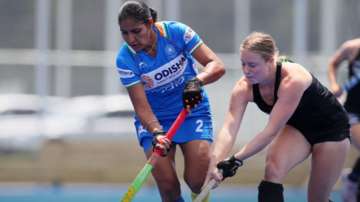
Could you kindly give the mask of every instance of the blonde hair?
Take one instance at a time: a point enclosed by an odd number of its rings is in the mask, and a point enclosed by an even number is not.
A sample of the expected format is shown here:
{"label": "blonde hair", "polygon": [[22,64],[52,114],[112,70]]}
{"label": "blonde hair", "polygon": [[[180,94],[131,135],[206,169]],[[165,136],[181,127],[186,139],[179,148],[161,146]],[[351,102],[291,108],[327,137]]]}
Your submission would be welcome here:
{"label": "blonde hair", "polygon": [[274,56],[278,55],[278,49],[276,45],[275,41],[271,35],[265,33],[259,32],[252,32],[251,34],[247,36],[241,44],[240,48],[240,52],[244,50],[248,50],[255,53],[259,54],[265,61],[269,61],[270,59],[274,58]]}

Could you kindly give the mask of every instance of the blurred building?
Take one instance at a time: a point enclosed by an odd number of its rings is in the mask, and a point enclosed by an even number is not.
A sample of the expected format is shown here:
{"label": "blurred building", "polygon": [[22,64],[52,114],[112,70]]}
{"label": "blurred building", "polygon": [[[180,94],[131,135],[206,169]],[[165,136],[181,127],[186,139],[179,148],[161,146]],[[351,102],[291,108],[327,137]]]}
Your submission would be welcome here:
{"label": "blurred building", "polygon": [[[121,91],[114,65],[114,56],[121,41],[116,18],[118,9],[123,0],[1,0],[0,5],[0,22],[2,26],[0,32],[0,93],[39,93],[64,96],[71,96],[89,94],[107,94]],[[159,12],[159,20],[179,20],[189,25],[200,34],[206,43],[218,53],[225,54],[223,59],[232,58],[232,54],[238,52],[239,43],[250,32],[255,30],[268,32],[274,36],[281,51],[285,54],[299,56],[327,55],[331,54],[339,44],[345,40],[358,36],[360,32],[360,2],[356,0],[271,0],[267,1],[257,0],[230,0],[226,1],[206,0],[147,0],[149,4]],[[228,68],[236,68],[236,64],[232,64],[232,59],[228,59]]]}
{"label": "blurred building", "polygon": [[[85,95],[99,95],[123,93],[124,89],[120,84],[115,66],[115,57],[117,50],[122,42],[117,22],[117,12],[124,0],[0,0],[0,38],[0,93],[22,93],[69,97]],[[272,34],[277,41],[281,53],[291,56],[310,70],[326,84],[327,80],[325,75],[327,60],[337,47],[345,40],[359,36],[360,30],[360,1],[356,0],[251,0],[229,0],[225,1],[209,0],[147,0],[146,2],[158,12],[160,20],[179,20],[191,26],[203,39],[224,61],[228,70],[224,80],[207,87],[211,97],[221,97],[226,99],[212,99],[216,127],[221,124],[233,84],[241,75],[238,51],[239,45],[246,35],[253,31],[262,31]],[[249,116],[249,123],[253,120],[259,120],[259,114],[255,112]]]}

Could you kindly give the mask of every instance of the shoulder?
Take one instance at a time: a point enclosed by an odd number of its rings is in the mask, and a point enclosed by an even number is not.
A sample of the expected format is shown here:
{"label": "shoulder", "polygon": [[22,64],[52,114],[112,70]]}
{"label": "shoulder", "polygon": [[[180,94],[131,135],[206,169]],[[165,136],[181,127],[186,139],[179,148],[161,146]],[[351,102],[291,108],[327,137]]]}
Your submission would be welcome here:
{"label": "shoulder", "polygon": [[116,57],[116,64],[118,71],[125,71],[125,73],[129,73],[129,71],[132,71],[137,72],[137,66],[138,66],[135,60],[134,61],[134,56],[129,49],[125,43],[119,50],[119,51]]}
{"label": "shoulder", "polygon": [[183,37],[186,42],[187,37],[189,39],[196,35],[196,33],[192,28],[185,24],[177,21],[162,21],[160,22],[166,31],[167,34],[171,37]]}
{"label": "shoulder", "polygon": [[187,28],[189,28],[189,26],[181,22],[175,21],[160,21],[162,22],[158,22],[164,25],[167,29],[172,30],[183,30]]}
{"label": "shoulder", "polygon": [[233,99],[240,102],[247,102],[252,101],[252,85],[251,83],[247,81],[245,77],[243,77],[238,80],[233,88],[232,93],[232,99]]}
{"label": "shoulder", "polygon": [[160,22],[156,22],[155,24],[157,28],[163,36],[165,36],[171,33],[178,32],[184,30],[185,27],[188,27],[184,24],[176,21],[158,21]]}
{"label": "shoulder", "polygon": [[177,47],[190,53],[194,53],[193,52],[202,42],[202,41],[199,35],[188,26],[180,22],[174,21],[164,21],[160,23],[162,23],[165,30],[166,30],[167,38],[169,38],[171,42],[177,46]]}
{"label": "shoulder", "polygon": [[131,53],[131,52],[126,43],[124,43],[119,49],[118,51],[117,58],[127,58],[132,56]]}
{"label": "shoulder", "polygon": [[306,69],[306,68],[301,65],[297,63],[284,62],[282,65],[283,69],[282,74],[282,78],[281,83],[279,89],[281,91],[301,94],[311,85],[312,79],[312,75]]}
{"label": "shoulder", "polygon": [[360,48],[360,38],[356,38],[358,39],[349,40],[345,42],[340,46],[339,50],[338,50],[340,54],[344,55],[345,57],[349,59],[353,58],[355,54],[357,54]]}
{"label": "shoulder", "polygon": [[134,59],[132,59],[133,57],[128,47],[127,48],[127,44],[123,44],[119,49],[118,53],[116,57],[116,61],[117,65],[121,64],[128,63]]}
{"label": "shoulder", "polygon": [[349,40],[345,42],[341,45],[341,47],[349,49],[347,48],[360,48],[360,38],[356,38],[356,39]]}

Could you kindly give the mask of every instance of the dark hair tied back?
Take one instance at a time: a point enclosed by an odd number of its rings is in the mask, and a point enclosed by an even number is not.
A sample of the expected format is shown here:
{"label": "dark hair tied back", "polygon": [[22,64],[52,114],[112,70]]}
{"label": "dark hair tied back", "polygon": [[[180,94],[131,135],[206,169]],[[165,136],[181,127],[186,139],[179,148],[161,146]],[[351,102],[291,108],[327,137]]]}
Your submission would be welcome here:
{"label": "dark hair tied back", "polygon": [[150,8],[149,8],[151,19],[152,17],[153,22],[156,22],[157,20],[157,13],[154,9]]}
{"label": "dark hair tied back", "polygon": [[121,7],[119,11],[118,18],[118,23],[119,23],[124,20],[130,18],[146,23],[151,22],[156,22],[157,18],[157,12],[153,9],[148,7],[148,5],[141,1],[126,1]]}

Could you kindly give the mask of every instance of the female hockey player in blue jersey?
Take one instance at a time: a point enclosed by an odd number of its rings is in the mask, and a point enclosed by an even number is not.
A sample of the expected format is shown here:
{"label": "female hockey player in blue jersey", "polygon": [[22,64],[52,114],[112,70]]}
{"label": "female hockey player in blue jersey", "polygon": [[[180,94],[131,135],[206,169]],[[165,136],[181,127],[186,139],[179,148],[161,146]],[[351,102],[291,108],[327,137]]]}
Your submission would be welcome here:
{"label": "female hockey player in blue jersey", "polygon": [[[191,28],[179,22],[171,21],[156,22],[156,11],[148,7],[144,2],[136,1],[127,1],[121,6],[118,17],[118,21],[121,33],[125,43],[120,47],[116,61],[121,83],[126,87],[136,113],[135,124],[138,139],[148,159],[154,147],[160,148],[164,157],[157,162],[152,173],[159,189],[162,201],[171,202],[179,202],[184,201],[181,195],[180,185],[175,168],[175,158],[176,144],[180,147],[184,156],[184,179],[193,193],[193,197],[200,191],[206,176],[209,160],[209,150],[213,135],[211,113],[208,98],[202,86],[216,81],[225,73],[224,64]],[[172,145],[164,135],[184,106],[192,110],[173,138]],[[202,71],[198,74],[195,64],[195,60],[203,66]]]}

